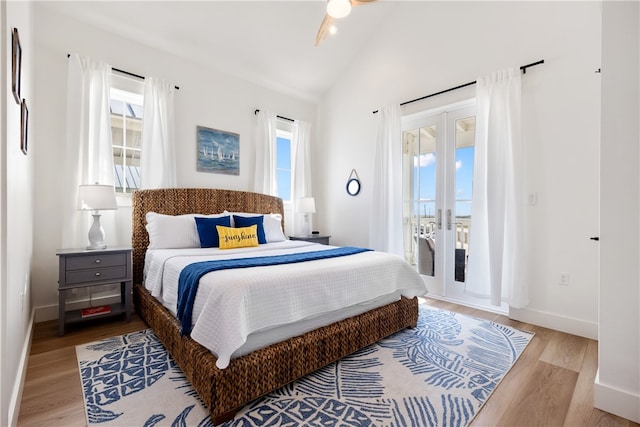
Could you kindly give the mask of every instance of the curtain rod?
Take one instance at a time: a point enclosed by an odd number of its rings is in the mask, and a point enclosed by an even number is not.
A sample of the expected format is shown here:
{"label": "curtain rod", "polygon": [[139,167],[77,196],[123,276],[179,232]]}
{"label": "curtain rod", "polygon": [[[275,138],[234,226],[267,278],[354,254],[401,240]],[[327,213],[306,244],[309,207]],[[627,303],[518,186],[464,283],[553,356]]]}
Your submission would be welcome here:
{"label": "curtain rod", "polygon": [[[280,119],[292,122],[296,122],[294,121],[296,120],[292,119],[278,115],[276,117]],[[254,115],[255,115],[261,110],[257,109],[254,111]]]}
{"label": "curtain rod", "polygon": [[[129,76],[143,80],[145,80],[145,76],[140,75],[123,70],[113,67],[111,67],[113,71],[115,71]],[[173,87],[177,90],[181,89],[177,86],[175,86]],[[67,58],[69,58],[71,54],[67,54]]]}
{"label": "curtain rod", "polygon": [[[463,84],[431,94],[418,98],[408,101],[403,102],[399,105],[402,106],[419,101],[442,94],[473,85],[477,83],[477,81],[474,81]],[[539,60],[539,61],[521,66],[519,67],[523,74],[527,74],[526,73],[527,68],[542,64],[544,63],[544,60]],[[372,112],[374,114],[378,113],[378,109]]]}

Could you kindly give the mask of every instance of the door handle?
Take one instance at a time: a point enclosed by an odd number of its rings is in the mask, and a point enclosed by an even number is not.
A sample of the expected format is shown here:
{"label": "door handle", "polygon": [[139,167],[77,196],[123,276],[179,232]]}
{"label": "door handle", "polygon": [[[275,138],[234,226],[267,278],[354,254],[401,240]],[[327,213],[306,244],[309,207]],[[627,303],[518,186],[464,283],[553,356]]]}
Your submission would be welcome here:
{"label": "door handle", "polygon": [[452,211],[453,210],[449,209],[447,211],[447,229],[450,230],[452,229]]}
{"label": "door handle", "polygon": [[437,227],[440,231],[442,228],[442,210],[440,209],[438,209],[437,216]]}
{"label": "door handle", "polygon": [[595,237],[590,237],[590,240],[597,241],[599,241],[600,240],[598,236],[593,236]]}

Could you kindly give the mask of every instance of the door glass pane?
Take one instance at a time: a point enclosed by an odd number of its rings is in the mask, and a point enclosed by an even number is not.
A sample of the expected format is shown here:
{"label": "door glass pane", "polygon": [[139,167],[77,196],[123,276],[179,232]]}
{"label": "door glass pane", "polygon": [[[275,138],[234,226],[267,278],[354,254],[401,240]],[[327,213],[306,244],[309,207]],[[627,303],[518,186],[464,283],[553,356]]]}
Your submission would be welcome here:
{"label": "door glass pane", "polygon": [[403,132],[403,138],[405,161],[411,163],[404,169],[410,171],[411,177],[407,180],[410,184],[410,190],[404,193],[411,199],[404,203],[405,208],[404,217],[408,219],[405,223],[405,242],[410,242],[409,251],[405,251],[407,261],[415,265],[420,275],[435,276],[435,253],[436,179],[436,125]]}
{"label": "door glass pane", "polygon": [[456,120],[455,133],[456,137],[455,164],[456,171],[455,176],[455,249],[454,277],[456,282],[464,282],[468,257],[468,239],[471,222],[471,206],[473,182],[473,171],[475,136],[475,117],[473,116]]}

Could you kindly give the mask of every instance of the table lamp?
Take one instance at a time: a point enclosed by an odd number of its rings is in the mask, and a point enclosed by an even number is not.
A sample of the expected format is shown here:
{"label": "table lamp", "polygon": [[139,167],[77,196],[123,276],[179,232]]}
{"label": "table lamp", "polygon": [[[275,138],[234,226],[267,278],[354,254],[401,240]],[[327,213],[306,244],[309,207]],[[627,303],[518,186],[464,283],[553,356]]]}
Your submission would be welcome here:
{"label": "table lamp", "polygon": [[100,222],[100,210],[113,210],[117,209],[114,186],[108,185],[101,185],[97,183],[92,185],[80,185],[78,193],[78,209],[94,211],[92,215],[94,220],[88,234],[89,244],[86,249],[90,250],[105,249],[106,245],[104,242],[105,234]]}

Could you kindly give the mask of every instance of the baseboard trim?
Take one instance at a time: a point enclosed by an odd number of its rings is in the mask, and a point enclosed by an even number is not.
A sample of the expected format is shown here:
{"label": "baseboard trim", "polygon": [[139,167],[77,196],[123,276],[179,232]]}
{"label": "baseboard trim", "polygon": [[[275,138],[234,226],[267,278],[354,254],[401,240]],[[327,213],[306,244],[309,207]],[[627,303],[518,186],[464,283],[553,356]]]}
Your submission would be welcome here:
{"label": "baseboard trim", "polygon": [[526,308],[518,309],[510,307],[509,316],[512,319],[540,326],[559,331],[591,339],[598,340],[598,326],[597,322],[592,322],[567,316]]}
{"label": "baseboard trim", "polygon": [[19,376],[16,376],[16,381],[13,388],[8,409],[8,418],[10,426],[16,426],[18,422],[24,385],[26,377],[28,362],[32,340],[35,315],[35,309],[32,309],[27,331],[27,332],[20,357],[20,362],[18,368]]}
{"label": "baseboard trim", "polygon": [[599,374],[598,370],[594,384],[594,407],[632,421],[636,423],[640,423],[640,395],[635,395],[625,391],[600,383]]}

